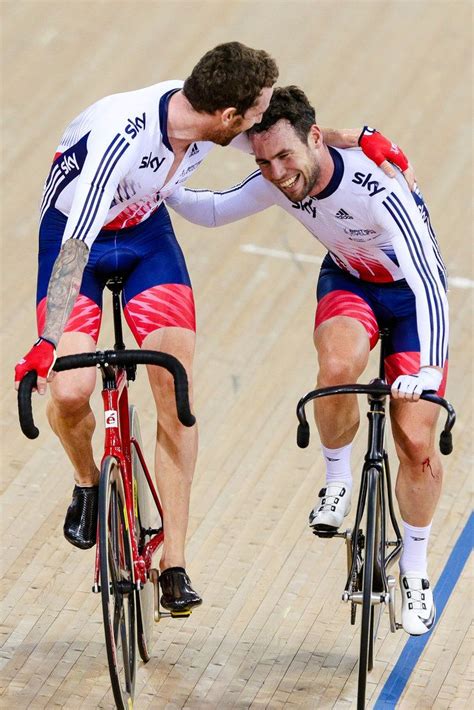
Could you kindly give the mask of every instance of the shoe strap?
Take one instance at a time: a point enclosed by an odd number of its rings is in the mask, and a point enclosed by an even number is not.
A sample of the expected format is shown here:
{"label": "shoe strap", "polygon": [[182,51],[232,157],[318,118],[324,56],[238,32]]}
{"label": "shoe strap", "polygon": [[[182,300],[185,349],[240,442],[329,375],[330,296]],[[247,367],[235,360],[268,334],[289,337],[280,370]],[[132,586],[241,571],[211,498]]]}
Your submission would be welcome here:
{"label": "shoe strap", "polygon": [[[336,486],[332,484],[328,484],[326,488],[322,489],[319,494],[321,501],[320,505],[317,512],[323,512],[327,507],[330,511],[333,505],[340,502],[339,500],[335,500],[344,497],[347,491],[346,487],[342,486],[338,486],[338,493],[332,493],[328,494],[327,492],[329,487],[335,488]],[[324,499],[324,503],[322,502]]]}
{"label": "shoe strap", "polygon": [[186,574],[185,568],[177,566],[176,567],[172,567],[168,568],[167,569],[160,572],[160,576],[161,576],[166,573],[170,573],[179,572]]}
{"label": "shoe strap", "polygon": [[[426,610],[426,597],[424,593],[429,587],[429,581],[422,578],[416,577],[410,577],[404,576],[407,583],[407,587],[405,587],[405,592],[410,602],[413,606],[413,609],[419,610],[423,610],[423,604]],[[421,587],[412,587],[409,582],[410,578],[412,580],[416,580],[421,582]]]}

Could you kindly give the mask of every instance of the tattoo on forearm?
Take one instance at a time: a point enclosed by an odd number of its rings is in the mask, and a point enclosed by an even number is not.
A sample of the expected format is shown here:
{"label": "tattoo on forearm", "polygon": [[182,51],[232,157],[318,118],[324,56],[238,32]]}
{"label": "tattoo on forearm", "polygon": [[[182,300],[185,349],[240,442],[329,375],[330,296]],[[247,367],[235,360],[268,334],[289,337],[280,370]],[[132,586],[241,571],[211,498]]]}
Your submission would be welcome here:
{"label": "tattoo on forearm", "polygon": [[48,285],[46,323],[42,336],[57,344],[63,332],[79,292],[84,269],[88,259],[89,251],[87,246],[84,242],[74,239],[69,239],[63,245],[55,262],[50,280]]}

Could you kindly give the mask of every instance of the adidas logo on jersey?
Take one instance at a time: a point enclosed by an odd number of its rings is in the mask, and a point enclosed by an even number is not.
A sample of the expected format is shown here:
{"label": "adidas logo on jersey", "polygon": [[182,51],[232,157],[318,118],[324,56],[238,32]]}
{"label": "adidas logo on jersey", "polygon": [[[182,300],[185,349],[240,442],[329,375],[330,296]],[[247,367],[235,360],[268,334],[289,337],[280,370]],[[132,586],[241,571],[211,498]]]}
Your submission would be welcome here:
{"label": "adidas logo on jersey", "polygon": [[335,217],[338,219],[353,219],[353,217],[343,209],[342,208],[336,213]]}
{"label": "adidas logo on jersey", "polygon": [[194,156],[195,155],[199,152],[199,150],[198,146],[194,143],[190,153],[190,157]]}

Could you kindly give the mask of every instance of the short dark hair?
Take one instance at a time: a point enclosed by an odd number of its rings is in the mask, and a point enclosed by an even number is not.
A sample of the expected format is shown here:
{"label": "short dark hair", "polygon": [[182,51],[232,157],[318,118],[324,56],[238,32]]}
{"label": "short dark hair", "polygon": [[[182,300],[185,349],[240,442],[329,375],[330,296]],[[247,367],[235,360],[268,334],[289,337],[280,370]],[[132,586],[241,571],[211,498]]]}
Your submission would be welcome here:
{"label": "short dark hair", "polygon": [[267,52],[250,48],[238,42],[229,42],[217,46],[206,53],[196,65],[184,83],[183,93],[196,111],[210,113],[230,107],[235,107],[239,115],[243,115],[257,100],[263,88],[271,88],[278,77],[278,68],[275,61]]}
{"label": "short dark hair", "polygon": [[251,129],[248,131],[250,135],[254,133],[260,133],[266,131],[281,119],[287,119],[303,143],[307,143],[310,127],[316,123],[316,116],[315,111],[304,92],[298,87],[293,85],[285,87],[277,87],[274,91],[269,106],[265,112],[261,122],[253,125]]}

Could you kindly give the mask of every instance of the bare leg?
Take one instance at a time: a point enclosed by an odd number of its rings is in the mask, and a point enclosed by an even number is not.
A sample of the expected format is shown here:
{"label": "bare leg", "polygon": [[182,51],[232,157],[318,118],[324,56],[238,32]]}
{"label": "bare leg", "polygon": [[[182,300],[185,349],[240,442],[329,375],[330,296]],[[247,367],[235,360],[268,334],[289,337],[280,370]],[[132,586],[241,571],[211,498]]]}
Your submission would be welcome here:
{"label": "bare leg", "polygon": [[443,472],[439,455],[435,447],[435,429],[438,416],[438,408],[427,402],[391,401],[391,409],[392,429],[399,461],[399,467],[396,488],[396,494],[402,518],[405,522],[418,527],[424,527],[431,523],[441,493]]}
{"label": "bare leg", "polygon": [[[360,322],[352,318],[344,316],[336,316],[320,324],[315,331],[314,340],[318,356],[319,368],[316,387],[323,387],[356,382],[367,365],[370,349],[369,340],[366,330]],[[352,442],[359,425],[359,412],[356,395],[344,395],[317,399],[314,403],[315,419],[323,446],[333,449],[344,446]]]}
{"label": "bare leg", "polygon": [[427,633],[433,625],[435,618],[435,606],[427,572],[427,555],[431,523],[441,491],[442,481],[442,469],[440,460],[435,448],[434,439],[438,408],[427,402],[407,402],[392,399],[391,408],[392,430],[400,463],[396,486],[396,492],[403,523],[404,548],[399,562],[402,603],[402,625],[408,633],[416,635]]}
{"label": "bare leg", "polygon": [[[173,381],[171,375],[161,368],[148,367],[149,377],[158,412],[157,442],[155,460],[157,486],[163,507],[165,537],[160,564],[161,571],[175,566],[185,567],[185,544],[188,522],[191,487],[197,455],[198,434],[196,425],[191,428],[184,427],[177,419]],[[190,401],[192,407],[192,365],[195,343],[195,333],[190,330],[174,327],[158,329],[147,336],[141,346],[145,349],[161,350],[172,354],[179,359],[187,371],[190,390]]]}
{"label": "bare leg", "polygon": [[[96,374],[95,367],[58,373],[54,376],[50,385],[51,397],[47,407],[47,415],[51,428],[58,437],[72,464],[76,483],[81,486],[92,486],[98,484],[99,472],[94,462],[92,448],[92,437],[95,427],[95,419],[89,404],[89,400],[95,386]],[[64,333],[58,345],[57,357],[76,353],[95,351],[94,339],[85,333]]]}

